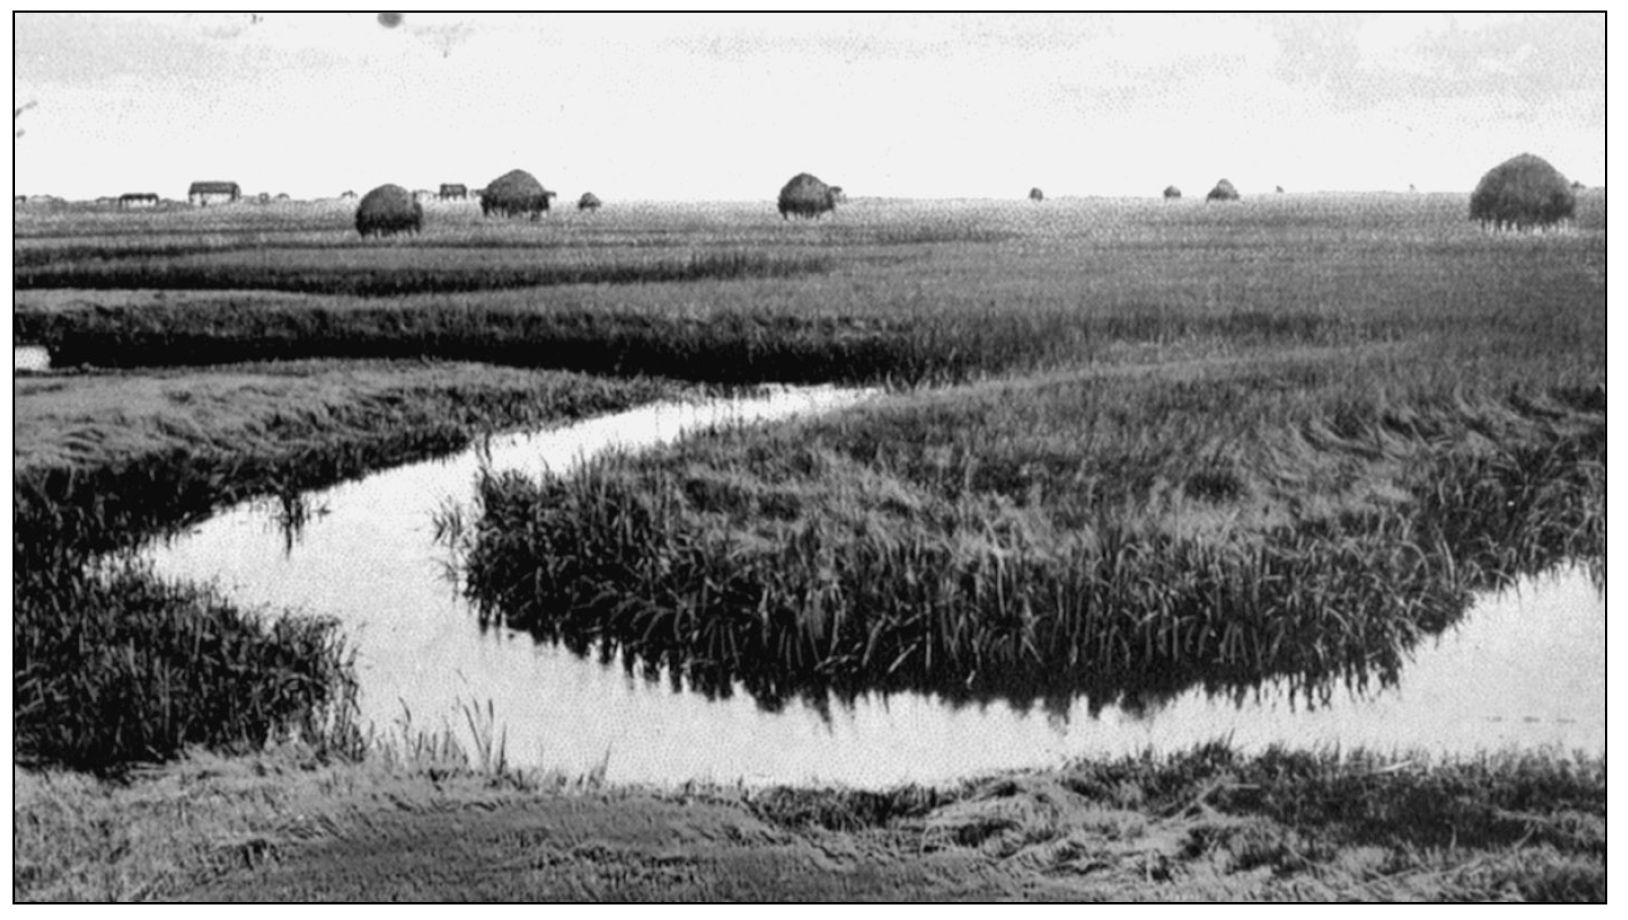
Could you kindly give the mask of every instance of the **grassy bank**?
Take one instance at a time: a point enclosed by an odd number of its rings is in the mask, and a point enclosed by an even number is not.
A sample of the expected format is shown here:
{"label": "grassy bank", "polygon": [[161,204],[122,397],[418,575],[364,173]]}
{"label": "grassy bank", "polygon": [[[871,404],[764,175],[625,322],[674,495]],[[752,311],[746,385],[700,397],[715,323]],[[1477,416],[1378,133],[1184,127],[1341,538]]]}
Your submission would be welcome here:
{"label": "grassy bank", "polygon": [[550,777],[500,775],[439,755],[400,763],[333,764],[282,751],[226,760],[201,755],[114,783],[58,771],[19,771],[16,787],[14,897],[19,900],[476,901],[559,900],[912,900],[1604,901],[1605,894],[1605,768],[1602,760],[1558,755],[1492,755],[1461,759],[1272,751],[1248,756],[1214,745],[1166,757],[1145,756],[980,779],[944,788],[907,787],[881,791],[687,786],[669,789],[608,788]]}
{"label": "grassy bank", "polygon": [[231,502],[265,494],[289,496],[407,460],[456,450],[483,431],[598,414],[675,392],[670,385],[651,380],[621,382],[470,366],[310,362],[195,372],[106,373],[28,377],[17,379],[14,457],[14,715],[18,757],[100,769],[173,754],[186,746],[252,747],[289,731],[317,741],[343,721],[351,681],[343,639],[326,620],[268,618],[243,612],[202,589],[159,583],[138,566],[90,562]]}

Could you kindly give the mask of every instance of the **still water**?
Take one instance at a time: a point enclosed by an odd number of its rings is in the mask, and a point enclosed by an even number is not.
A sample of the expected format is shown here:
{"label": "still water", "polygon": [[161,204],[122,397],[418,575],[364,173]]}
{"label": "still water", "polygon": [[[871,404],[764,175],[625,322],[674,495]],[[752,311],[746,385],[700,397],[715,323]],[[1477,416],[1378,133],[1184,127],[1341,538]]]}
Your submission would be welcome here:
{"label": "still water", "polygon": [[49,352],[43,346],[25,345],[14,346],[14,371],[44,371],[50,369],[50,359]]}
{"label": "still water", "polygon": [[[1052,765],[1076,757],[1177,749],[1228,735],[1240,749],[1257,749],[1273,742],[1466,752],[1507,747],[1555,746],[1604,753],[1604,601],[1584,572],[1567,569],[1479,600],[1454,629],[1417,647],[1397,686],[1355,695],[1339,689],[1330,703],[1311,710],[1284,685],[1267,682],[1241,706],[1194,689],[1152,709],[1132,713],[1109,705],[1094,714],[1083,699],[1064,714],[1000,703],[953,705],[928,694],[873,695],[823,710],[794,699],[778,712],[765,712],[744,692],[716,701],[533,640],[529,634],[477,627],[476,615],[445,575],[449,551],[434,540],[433,515],[448,503],[469,504],[479,460],[470,450],[449,459],[411,464],[305,496],[310,516],[298,535],[289,535],[275,503],[253,503],[227,510],[147,555],[162,575],[217,583],[239,603],[337,616],[357,653],[363,721],[390,735],[408,712],[415,730],[449,728],[468,741],[463,706],[491,704],[512,762],[581,773],[605,762],[611,782],[677,782],[692,778],[757,783],[822,781],[873,787],[908,781],[937,782],[1003,768]],[[765,397],[692,404],[663,403],[549,431],[492,440],[489,463],[496,469],[559,474],[595,451],[655,444],[697,429],[834,409],[869,397],[864,391],[784,388]]]}

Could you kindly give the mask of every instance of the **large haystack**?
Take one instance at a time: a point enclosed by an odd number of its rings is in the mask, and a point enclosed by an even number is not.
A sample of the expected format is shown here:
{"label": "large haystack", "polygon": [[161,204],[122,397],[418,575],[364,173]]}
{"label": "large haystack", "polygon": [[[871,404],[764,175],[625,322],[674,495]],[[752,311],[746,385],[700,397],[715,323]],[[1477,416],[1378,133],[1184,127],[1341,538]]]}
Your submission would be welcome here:
{"label": "large haystack", "polygon": [[1242,197],[1229,180],[1222,178],[1217,184],[1207,195],[1206,201],[1236,201]]}
{"label": "large haystack", "polygon": [[356,212],[356,227],[361,236],[389,236],[398,233],[417,233],[421,231],[423,209],[408,190],[398,185],[386,184],[373,189],[361,199]]}
{"label": "large haystack", "polygon": [[1038,187],[1033,187],[1029,192],[1028,196],[1030,200],[1037,202],[1042,202],[1044,199],[1044,192]]}
{"label": "large haystack", "polygon": [[590,211],[599,209],[602,205],[602,201],[595,195],[591,192],[585,192],[578,201],[578,207],[579,211]]}
{"label": "large haystack", "polygon": [[1169,185],[1163,191],[1163,197],[1168,200],[1179,199],[1183,196],[1180,189],[1173,185]]}
{"label": "large haystack", "polygon": [[1572,218],[1575,210],[1575,194],[1566,179],[1549,162],[1530,154],[1522,154],[1500,164],[1484,175],[1473,192],[1470,202],[1470,218],[1495,227],[1521,229],[1551,225]]}
{"label": "large haystack", "polygon": [[811,174],[801,173],[794,177],[781,189],[778,199],[778,208],[784,220],[793,215],[808,218],[816,218],[827,211],[834,211],[837,197],[832,188]]}
{"label": "large haystack", "polygon": [[511,216],[529,214],[534,220],[550,209],[550,201],[557,193],[546,190],[536,178],[527,172],[517,169],[507,173],[488,184],[481,199],[483,215]]}

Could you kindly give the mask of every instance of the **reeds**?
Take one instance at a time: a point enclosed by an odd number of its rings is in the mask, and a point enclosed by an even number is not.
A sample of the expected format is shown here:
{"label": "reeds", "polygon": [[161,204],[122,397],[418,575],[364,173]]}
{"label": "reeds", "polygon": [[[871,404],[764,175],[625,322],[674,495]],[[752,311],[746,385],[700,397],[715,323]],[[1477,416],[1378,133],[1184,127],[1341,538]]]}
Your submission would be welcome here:
{"label": "reeds", "polygon": [[56,763],[105,771],[133,761],[167,758],[194,744],[229,750],[256,748],[291,737],[326,748],[346,731],[355,688],[348,655],[332,621],[306,618],[265,619],[239,611],[204,590],[162,583],[143,570],[119,566],[112,570],[19,568],[13,616],[15,754],[23,761]]}
{"label": "reeds", "polygon": [[[1496,588],[1515,575],[1603,554],[1603,421],[1537,426],[1530,417],[1492,453],[1453,439],[1401,439],[1389,425],[1353,421],[1341,448],[1328,428],[1323,452],[1300,457],[1298,476],[1325,464],[1349,481],[1334,494],[1298,485],[1288,513],[1239,518],[1226,527],[1185,523],[1204,506],[1259,499],[1265,470],[1169,450],[1126,459],[1138,477],[1020,504],[1025,482],[980,466],[990,452],[968,452],[949,469],[876,457],[887,413],[878,409],[865,418],[807,426],[776,435],[744,434],[721,446],[675,450],[653,459],[608,458],[565,481],[486,476],[479,485],[480,517],[465,560],[468,593],[490,618],[569,645],[681,672],[699,689],[726,694],[737,681],[771,706],[791,694],[910,688],[956,695],[1059,699],[1075,693],[1136,707],[1199,683],[1216,693],[1244,695],[1268,677],[1287,677],[1296,693],[1316,704],[1341,685],[1356,689],[1392,682],[1419,637],[1440,631],[1462,614],[1473,590]],[[1388,492],[1369,485],[1358,465],[1406,465]],[[872,465],[856,467],[821,436],[834,432]],[[1435,431],[1463,426],[1433,414],[1413,421]],[[1233,485],[1215,495],[1218,464]],[[1506,411],[1512,430],[1523,416]]]}
{"label": "reeds", "polygon": [[207,590],[161,582],[144,569],[120,560],[128,549],[229,503],[269,494],[284,503],[285,527],[300,525],[302,492],[410,460],[455,451],[483,430],[541,418],[553,419],[618,407],[666,390],[654,382],[611,385],[569,378],[549,378],[515,390],[500,387],[399,394],[329,411],[286,410],[269,419],[247,420],[266,437],[243,440],[235,449],[202,442],[93,463],[26,464],[14,472],[14,716],[20,759],[114,770],[132,761],[169,758],[193,744],[226,749],[258,746],[291,735],[340,755],[356,752],[350,659],[332,621],[290,616],[274,619],[242,611]]}

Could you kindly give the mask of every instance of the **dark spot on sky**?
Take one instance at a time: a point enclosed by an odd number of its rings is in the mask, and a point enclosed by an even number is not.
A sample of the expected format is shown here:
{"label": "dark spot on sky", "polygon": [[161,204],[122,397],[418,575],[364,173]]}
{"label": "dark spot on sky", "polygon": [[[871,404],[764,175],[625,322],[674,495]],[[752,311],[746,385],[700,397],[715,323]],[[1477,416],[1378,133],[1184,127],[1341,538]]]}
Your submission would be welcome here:
{"label": "dark spot on sky", "polygon": [[377,19],[379,24],[387,28],[394,28],[402,23],[403,17],[402,13],[388,12],[383,12],[378,14]]}

